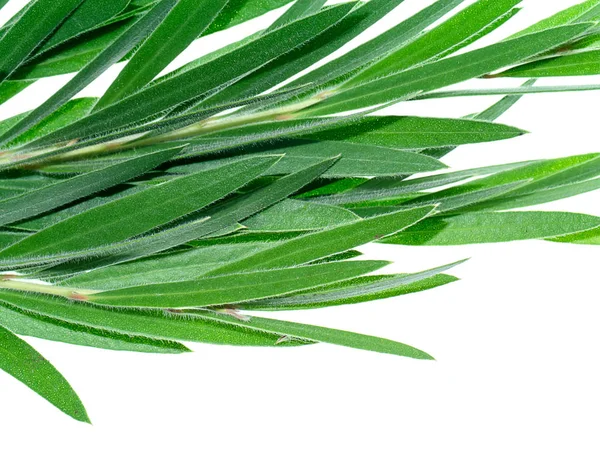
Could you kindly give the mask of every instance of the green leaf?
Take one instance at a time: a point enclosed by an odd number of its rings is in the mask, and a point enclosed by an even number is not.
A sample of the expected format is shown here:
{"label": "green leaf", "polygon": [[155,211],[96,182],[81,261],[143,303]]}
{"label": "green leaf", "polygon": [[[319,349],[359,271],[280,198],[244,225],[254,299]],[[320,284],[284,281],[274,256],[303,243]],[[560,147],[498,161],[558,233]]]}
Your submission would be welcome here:
{"label": "green leaf", "polygon": [[78,421],[90,423],[87,413],[80,399],[64,377],[40,354],[32,347],[5,328],[0,326],[0,368],[20,381],[65,413]]}
{"label": "green leaf", "polygon": [[349,211],[339,207],[318,204],[299,200],[287,199],[244,221],[243,225],[254,231],[293,231],[312,230],[339,225],[345,223],[356,221],[359,217]]}
{"label": "green leaf", "polygon": [[518,66],[507,71],[494,75],[494,77],[524,77],[529,78],[534,77],[538,78],[545,77],[572,76],[583,76],[600,74],[600,50],[594,50],[590,51],[583,51],[552,58],[546,58],[526,64]]}
{"label": "green leaf", "polygon": [[17,22],[9,28],[7,32],[0,40],[0,53],[2,57],[0,61],[0,83],[8,78],[14,70],[18,68],[43,40],[80,4],[83,0],[37,0],[26,7],[25,12]]}
{"label": "green leaf", "polygon": [[587,230],[600,226],[600,218],[582,214],[551,212],[513,212],[487,213],[483,212],[441,217],[434,217],[420,223],[392,237],[382,240],[386,243],[409,245],[458,245],[521,240],[550,238]]}
{"label": "green leaf", "polygon": [[584,245],[600,245],[600,227],[598,227],[590,230],[578,233],[570,234],[550,239],[550,240],[555,242],[575,244]]}
{"label": "green leaf", "polygon": [[206,206],[248,183],[277,161],[278,157],[256,157],[231,164],[215,170],[202,172],[175,179],[149,188],[84,212],[41,231],[0,252],[0,257],[4,259],[6,265],[20,261],[24,263],[41,262],[49,259],[65,259],[95,251],[102,252],[103,247],[146,232]]}
{"label": "green leaf", "polygon": [[182,308],[226,305],[291,293],[337,282],[378,270],[389,263],[378,261],[345,261],[299,267],[237,274],[231,274],[213,277],[204,277],[191,281],[175,282],[138,286],[102,292],[88,296],[89,301],[99,304],[117,306],[159,308]]}
{"label": "green leaf", "polygon": [[372,202],[377,203],[390,200],[403,201],[421,195],[422,190],[437,188],[448,184],[461,182],[477,176],[485,176],[524,165],[524,163],[511,164],[456,171],[443,174],[418,177],[407,181],[403,178],[373,178],[347,191],[316,198],[319,203],[338,205],[359,205]]}
{"label": "green leaf", "polygon": [[232,199],[221,205],[208,209],[203,213],[211,218],[207,220],[192,221],[177,227],[129,241],[117,249],[116,256],[110,256],[87,263],[79,262],[74,265],[68,264],[63,268],[59,265],[48,272],[52,274],[79,272],[135,259],[172,248],[227,228],[248,217],[284,199],[306,185],[324,172],[333,164],[336,160],[327,160],[301,171],[284,177],[269,185],[255,191],[247,195]]}
{"label": "green leaf", "polygon": [[296,86],[305,85],[309,83],[322,84],[350,73],[357,69],[375,61],[386,55],[415,38],[420,33],[458,5],[464,2],[464,0],[439,0],[399,24],[361,45],[334,59],[291,82],[288,86]]}
{"label": "green leaf", "polygon": [[[59,129],[87,115],[91,110],[97,99],[95,98],[80,98],[71,100],[31,129],[21,134],[12,141],[7,143],[5,146],[10,147],[22,145]],[[28,113],[24,113],[0,122],[0,133],[7,131],[22,119],[26,117]]]}
{"label": "green leaf", "polygon": [[479,203],[493,199],[512,192],[521,187],[527,184],[530,180],[523,180],[514,182],[495,185],[491,187],[484,186],[480,186],[475,182],[472,184],[466,184],[446,189],[430,194],[425,194],[401,203],[401,208],[410,208],[419,206],[436,205],[439,212],[446,212],[475,205]]}
{"label": "green leaf", "polygon": [[261,270],[302,264],[331,255],[343,252],[400,231],[427,217],[435,210],[431,207],[423,207],[380,216],[326,229],[286,241],[276,246],[256,253],[239,261],[229,264],[210,273],[219,274],[255,270]]}
{"label": "green leaf", "polygon": [[[152,117],[191,99],[228,84],[239,77],[255,70],[271,60],[310,39],[316,34],[332,25],[344,16],[353,5],[343,4],[279,28],[256,39],[237,49],[203,65],[167,79],[128,97],[69,126],[38,141],[39,146],[79,138],[89,137],[110,131]],[[253,57],[247,58],[250,53]]]}
{"label": "green leaf", "polygon": [[95,28],[112,18],[125,9],[125,7],[129,4],[129,0],[112,0],[107,2],[106,0],[84,0],[81,4],[62,24],[40,48],[36,50],[36,57],[45,52],[63,43]]}
{"label": "green leaf", "polygon": [[[155,29],[177,2],[177,0],[161,0],[150,12],[145,15],[90,62],[71,80],[50,98],[7,132],[0,136],[0,145],[3,145],[34,126],[65,103],[89,84],[107,69],[120,60],[143,39]],[[62,129],[68,129],[68,126]]]}
{"label": "green leaf", "polygon": [[347,89],[310,109],[311,114],[325,115],[376,105],[398,100],[407,96],[430,91],[481,76],[527,59],[556,47],[581,35],[591,28],[591,24],[581,24],[559,27],[528,35],[508,41],[502,42],[456,56],[447,58]]}
{"label": "green leaf", "polygon": [[510,88],[478,89],[462,90],[452,90],[440,91],[422,95],[415,98],[415,100],[420,100],[438,98],[465,97],[476,96],[493,96],[500,95],[519,96],[527,94],[550,93],[591,91],[600,90],[600,85],[595,84],[591,85],[583,85],[579,86],[575,85],[555,86],[525,86]]}
{"label": "green leaf", "polygon": [[404,0],[370,0],[369,2],[355,3],[356,7],[332,27],[320,34],[316,33],[314,38],[297,48],[280,56],[246,77],[208,99],[208,105],[217,104],[231,98],[235,99],[258,94],[273,87],[317,63],[352,40],[393,10],[393,9]]}
{"label": "green leaf", "polygon": [[229,0],[180,0],[161,23],[135,53],[124,69],[95,106],[96,111],[104,108],[143,88],[184,50],[210,25]]}
{"label": "green leaf", "polygon": [[372,116],[362,118],[355,123],[337,128],[307,135],[306,138],[320,140],[333,140],[401,149],[420,149],[481,142],[486,142],[512,138],[522,135],[524,131],[513,127],[481,121],[461,119],[445,119],[402,116]]}
{"label": "green leaf", "polygon": [[271,30],[290,22],[303,18],[319,11],[326,2],[326,0],[298,0],[293,3],[291,7],[274,22],[268,29]]}
{"label": "green leaf", "polygon": [[168,145],[166,149],[121,162],[96,171],[91,172],[49,185],[36,190],[26,192],[19,196],[13,197],[0,202],[0,225],[4,225],[35,216],[100,191],[119,184],[136,177],[148,171],[173,157],[180,151],[181,147],[175,147]]}
{"label": "green leaf", "polygon": [[[341,159],[322,176],[329,178],[340,178],[356,176],[396,176],[402,174],[410,174],[433,171],[445,168],[444,164],[433,158],[418,153],[399,150],[380,146],[331,141],[325,141],[291,140],[267,146],[273,150],[253,152],[262,149],[258,148],[238,149],[238,152],[251,152],[255,155],[265,155],[284,154],[283,158],[265,174],[274,175],[289,174],[307,167],[322,160],[340,155]],[[173,168],[172,172],[187,172],[202,166],[208,168],[225,163],[229,159],[219,159]]]}
{"label": "green leaf", "polygon": [[202,35],[206,35],[237,25],[246,22],[292,2],[290,0],[261,0],[260,2],[243,0],[229,0],[226,6],[213,23]]}
{"label": "green leaf", "polygon": [[193,280],[198,278],[206,273],[231,261],[235,261],[264,248],[270,244],[262,243],[247,243],[249,244],[215,245],[166,253],[121,264],[105,267],[80,274],[62,281],[58,284],[65,286],[97,290],[104,290],[117,289],[140,285]]}
{"label": "green leaf", "polygon": [[597,20],[600,16],[600,0],[588,0],[561,11],[513,35],[511,38],[514,38],[564,25]]}
{"label": "green leaf", "polygon": [[310,340],[364,350],[426,360],[433,360],[431,356],[424,352],[408,345],[386,339],[322,327],[278,320],[255,317],[250,317],[243,321],[218,313],[194,311],[194,315],[225,323],[236,324],[243,323],[244,326],[258,330],[277,332],[286,336]]}
{"label": "green leaf", "polygon": [[351,84],[357,84],[395,73],[425,62],[440,58],[456,51],[473,41],[492,31],[505,22],[507,17],[512,17],[513,8],[523,0],[478,0],[433,29],[361,72],[351,80]]}
{"label": "green leaf", "polygon": [[420,291],[447,284],[458,279],[440,273],[450,269],[460,263],[456,263],[413,274],[408,274],[359,277],[324,287],[316,288],[307,293],[303,293],[295,295],[247,302],[239,305],[233,305],[237,308],[244,310],[264,310],[273,311],[320,308],[340,305],[361,303]]}
{"label": "green leaf", "polygon": [[34,82],[26,81],[9,81],[0,82],[0,105],[4,103],[31,85]]}
{"label": "green leaf", "polygon": [[73,302],[57,297],[19,292],[2,292],[2,301],[18,308],[72,323],[95,327],[120,333],[131,333],[156,339],[168,339],[226,345],[257,346],[293,346],[307,344],[306,340],[295,340],[278,343],[282,335],[275,332],[259,331],[246,327],[223,323],[182,314],[176,311],[128,310],[98,306],[81,302]]}
{"label": "green leaf", "polygon": [[2,303],[0,296],[0,324],[17,334],[77,345],[100,348],[118,351],[128,351],[152,353],[177,354],[191,351],[183,345],[172,341],[158,340],[137,336],[127,335],[75,324],[24,311]]}

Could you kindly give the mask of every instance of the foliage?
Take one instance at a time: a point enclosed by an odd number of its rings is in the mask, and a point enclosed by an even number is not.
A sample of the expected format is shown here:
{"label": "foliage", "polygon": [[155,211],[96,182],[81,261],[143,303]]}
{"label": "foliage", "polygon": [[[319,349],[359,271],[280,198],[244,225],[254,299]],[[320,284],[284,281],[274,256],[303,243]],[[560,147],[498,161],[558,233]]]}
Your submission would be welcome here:
{"label": "foliage", "polygon": [[[291,0],[33,0],[0,30],[0,104],[28,89],[37,90],[36,80],[60,74],[75,74],[63,87],[32,111],[0,121],[0,367],[77,420],[89,421],[79,398],[55,368],[17,335],[34,336],[73,344],[138,352],[177,353],[189,351],[180,341],[231,345],[280,347],[325,343],[428,360],[428,353],[394,341],[349,332],[247,315],[251,311],[317,308],[371,301],[439,287],[457,279],[445,273],[453,264],[413,274],[377,275],[386,261],[354,260],[357,246],[375,241],[399,245],[452,245],[532,239],[589,244],[600,243],[600,218],[579,214],[508,210],[557,200],[600,188],[600,154],[593,154],[431,174],[446,167],[440,159],[459,145],[511,139],[524,131],[494,122],[524,94],[599,89],[598,85],[537,86],[529,79],[520,88],[460,90],[442,89],[473,78],[575,76],[600,74],[600,0],[587,0],[504,40],[471,51],[469,46],[510,20],[519,10],[520,0],[437,0],[413,16],[345,54],[316,65],[391,12],[402,0],[352,1],[330,5],[323,0],[296,0],[270,27],[162,75],[175,58],[194,41],[288,5]],[[485,111],[461,119],[373,115],[385,105],[422,99],[505,94],[503,99]],[[127,64],[101,98],[74,97],[111,66],[123,61]]]}

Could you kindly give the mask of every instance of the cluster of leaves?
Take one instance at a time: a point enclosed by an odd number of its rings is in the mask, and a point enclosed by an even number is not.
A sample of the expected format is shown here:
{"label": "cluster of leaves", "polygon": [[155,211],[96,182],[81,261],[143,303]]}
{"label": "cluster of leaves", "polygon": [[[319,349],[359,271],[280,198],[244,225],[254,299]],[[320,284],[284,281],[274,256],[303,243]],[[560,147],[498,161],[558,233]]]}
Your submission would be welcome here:
{"label": "cluster of leaves", "polygon": [[[73,72],[75,76],[35,110],[0,121],[0,271],[0,366],[77,420],[88,421],[86,411],[71,387],[55,368],[17,335],[117,350],[166,353],[188,352],[179,341],[248,346],[303,346],[320,342],[428,360],[429,354],[399,342],[338,330],[247,315],[252,311],[316,308],[370,301],[434,288],[457,280],[444,272],[455,264],[412,274],[372,275],[388,262],[356,259],[358,246],[374,241],[405,245],[450,245],[532,239],[593,244],[600,243],[600,218],[579,214],[508,210],[556,200],[600,188],[600,154],[595,154],[423,175],[446,167],[439,159],[460,145],[507,139],[522,135],[522,130],[493,122],[526,93],[597,89],[596,85],[536,87],[531,79],[517,89],[439,90],[473,78],[566,76],[600,74],[600,0],[589,0],[547,19],[507,39],[475,50],[464,48],[501,26],[518,12],[520,0],[438,0],[377,37],[315,69],[315,65],[391,12],[403,0],[375,0],[326,5],[324,0],[297,0],[269,27],[162,76],[165,69],[193,41],[289,4],[288,0],[33,0],[0,30],[0,104],[44,78]],[[395,102],[434,98],[501,94],[507,96],[487,110],[462,119],[371,115],[376,111]],[[128,62],[102,98],[75,98],[78,93],[109,68],[122,61]]]}

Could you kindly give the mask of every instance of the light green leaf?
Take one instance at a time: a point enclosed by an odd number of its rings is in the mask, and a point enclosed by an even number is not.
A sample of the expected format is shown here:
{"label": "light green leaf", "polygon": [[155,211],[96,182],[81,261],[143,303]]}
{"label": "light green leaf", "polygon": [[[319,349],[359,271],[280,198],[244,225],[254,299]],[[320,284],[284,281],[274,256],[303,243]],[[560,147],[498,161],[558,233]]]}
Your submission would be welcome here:
{"label": "light green leaf", "polygon": [[557,237],[549,240],[556,242],[584,245],[600,245],[600,227],[597,227],[590,230],[578,233],[570,234],[563,236]]}
{"label": "light green leaf", "polygon": [[592,50],[590,51],[582,51],[551,58],[546,58],[526,64],[518,66],[507,71],[494,75],[494,77],[524,77],[529,78],[534,77],[538,78],[545,77],[574,76],[600,75],[600,50]]}
{"label": "light green leaf", "polygon": [[224,323],[237,324],[242,324],[246,327],[266,331],[277,332],[286,336],[310,340],[364,350],[426,360],[433,360],[431,356],[424,352],[408,345],[386,339],[333,329],[291,322],[255,317],[251,317],[243,321],[223,314],[208,312],[193,311],[194,315]]}
{"label": "light green leaf", "polygon": [[561,11],[511,36],[511,38],[520,37],[524,35],[534,33],[564,25],[597,20],[600,16],[600,0],[588,0]]}
{"label": "light green leaf", "polygon": [[249,328],[181,314],[176,311],[165,312],[161,311],[121,309],[97,306],[88,303],[67,301],[63,298],[13,291],[2,292],[2,301],[18,308],[72,323],[95,327],[120,333],[130,333],[156,339],[165,339],[228,345],[255,346],[293,346],[306,344],[307,340],[294,340],[278,343],[282,335],[275,332],[257,331]]}
{"label": "light green leaf", "polygon": [[32,347],[5,328],[0,326],[0,368],[20,381],[65,413],[78,421],[90,423],[87,413],[80,399],[64,377],[40,354]]}
{"label": "light green leaf", "polygon": [[181,344],[172,341],[158,340],[148,338],[117,333],[62,321],[24,311],[2,303],[0,293],[0,324],[17,334],[72,344],[107,349],[117,351],[127,351],[153,353],[175,354],[191,351]]}
{"label": "light green leaf", "polygon": [[427,217],[435,210],[431,207],[423,207],[394,213],[358,221],[327,229],[292,239],[274,247],[261,251],[239,261],[229,264],[210,273],[219,274],[255,270],[261,270],[302,264],[331,255],[343,252],[400,231]]}
{"label": "light green leaf", "polygon": [[344,261],[317,265],[237,274],[231,274],[213,277],[203,277],[195,280],[138,286],[102,292],[88,296],[90,302],[114,306],[160,308],[181,308],[226,305],[291,293],[337,282],[378,270],[389,263],[379,261]]}
{"label": "light green leaf", "polygon": [[295,295],[247,302],[239,305],[233,305],[241,310],[265,310],[274,311],[318,308],[349,304],[354,304],[387,298],[428,289],[450,283],[457,280],[457,278],[441,274],[442,272],[450,269],[460,263],[456,263],[413,274],[407,274],[359,277],[324,287],[316,288],[308,292]]}
{"label": "light green leaf", "polygon": [[600,218],[581,214],[553,212],[513,212],[485,213],[464,214],[455,216],[443,216],[430,218],[396,235],[381,241],[385,243],[408,245],[458,245],[521,240],[550,238],[583,231],[600,226]]}
{"label": "light green leaf", "polygon": [[334,226],[355,221],[360,218],[349,211],[339,207],[324,205],[303,201],[287,199],[244,221],[243,225],[254,231],[278,231],[311,230]]}

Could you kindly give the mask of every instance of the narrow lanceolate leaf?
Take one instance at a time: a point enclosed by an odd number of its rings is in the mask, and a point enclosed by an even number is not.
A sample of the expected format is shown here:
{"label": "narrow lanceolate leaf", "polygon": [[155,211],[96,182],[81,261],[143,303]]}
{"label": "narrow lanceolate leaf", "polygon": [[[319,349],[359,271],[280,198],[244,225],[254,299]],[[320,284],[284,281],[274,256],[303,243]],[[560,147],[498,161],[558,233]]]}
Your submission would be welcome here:
{"label": "narrow lanceolate leaf", "polygon": [[346,261],[292,268],[211,277],[190,281],[140,286],[103,292],[88,296],[88,300],[94,303],[116,306],[162,308],[200,307],[226,305],[286,294],[329,284],[356,277],[382,268],[389,263],[378,261]]}
{"label": "narrow lanceolate leaf", "polygon": [[56,370],[52,364],[27,343],[5,328],[0,326],[0,368],[20,381],[65,413],[79,421],[90,423],[87,413],[80,399],[64,377]]}
{"label": "narrow lanceolate leaf", "polygon": [[501,212],[499,213],[479,213],[463,214],[455,216],[443,216],[430,218],[412,227],[397,235],[383,240],[386,243],[409,245],[457,245],[496,242],[504,242],[517,240],[550,238],[588,230],[600,226],[600,218],[582,214],[551,212]]}
{"label": "narrow lanceolate leaf", "polygon": [[177,227],[150,235],[131,240],[116,251],[114,255],[88,262],[81,261],[73,265],[68,263],[54,267],[47,272],[53,275],[77,272],[81,272],[98,267],[103,267],[125,261],[135,260],[144,256],[163,251],[205,236],[234,225],[238,222],[279,202],[297,191],[326,171],[336,160],[325,160],[308,168],[282,178],[271,184],[246,195],[232,199],[222,205],[206,209],[205,214],[211,218],[205,221],[193,221]]}
{"label": "narrow lanceolate leaf", "polygon": [[161,0],[150,12],[145,15],[122,35],[88,64],[71,80],[50,98],[7,132],[0,136],[0,145],[3,145],[34,126],[61,106],[74,96],[106,70],[125,56],[161,22],[178,0]]}
{"label": "narrow lanceolate leaf", "polygon": [[[238,305],[233,305],[237,308],[245,310],[271,310],[275,311],[327,307],[339,305],[360,303],[404,294],[404,293],[427,289],[449,283],[458,280],[454,277],[439,274],[450,269],[460,263],[455,263],[413,274],[408,274],[361,277],[324,287],[314,289],[307,293],[301,293],[296,295],[253,301]],[[429,283],[422,282],[429,279]]]}
{"label": "narrow lanceolate leaf", "polygon": [[191,99],[198,97],[221,86],[225,86],[234,80],[257,69],[271,60],[308,40],[338,21],[352,8],[353,4],[344,4],[327,9],[315,15],[296,21],[265,34],[241,47],[201,66],[187,71],[158,83],[98,112],[39,141],[39,145],[46,145],[52,143],[93,136],[126,126],[161,113]]}
{"label": "narrow lanceolate leaf", "polygon": [[37,0],[28,7],[22,16],[8,31],[0,40],[0,55],[2,55],[0,62],[0,83],[8,78],[13,71],[18,68],[43,40],[80,4],[83,0],[65,0],[61,1],[51,0]]}
{"label": "narrow lanceolate leaf", "polygon": [[192,315],[230,324],[242,324],[246,327],[265,331],[278,332],[286,336],[304,339],[369,351],[426,360],[433,360],[432,356],[422,351],[408,345],[386,339],[344,331],[304,324],[256,317],[250,317],[243,321],[226,315],[205,311],[194,311]]}
{"label": "narrow lanceolate leaf", "polygon": [[0,295],[0,324],[18,335],[35,337],[59,342],[118,351],[126,351],[150,353],[177,354],[190,351],[184,346],[176,342],[164,340],[151,339],[146,337],[123,334],[86,326],[78,325],[25,311],[3,303]]}
{"label": "narrow lanceolate leaf", "polygon": [[103,0],[85,0],[61,25],[52,35],[40,48],[36,50],[36,56],[41,54],[100,25],[118,14],[129,4],[129,0],[113,0],[109,1]]}
{"label": "narrow lanceolate leaf", "polygon": [[516,67],[496,75],[494,77],[524,77],[529,78],[533,77],[537,78],[546,77],[571,76],[578,76],[595,75],[600,74],[600,50],[593,50],[591,51],[583,51],[552,58],[546,58]]}
{"label": "narrow lanceolate leaf", "polygon": [[99,110],[122,99],[146,86],[156,76],[184,50],[208,27],[229,0],[180,0],[173,8],[168,15],[137,51],[124,69],[99,101],[95,109]]}
{"label": "narrow lanceolate leaf", "polygon": [[564,25],[597,20],[600,16],[600,0],[587,0],[557,13],[540,21],[510,37],[514,38]]}
{"label": "narrow lanceolate leaf", "polygon": [[471,42],[474,37],[479,37],[490,32],[502,23],[504,23],[504,19],[521,0],[478,0],[478,1],[464,9],[427,33],[363,71],[351,80],[352,84],[360,83],[401,71],[416,65],[457,51],[465,45]]}
{"label": "narrow lanceolate leaf", "polygon": [[334,59],[291,82],[290,86],[298,86],[309,83],[320,85],[341,77],[378,60],[411,41],[423,31],[465,0],[439,0],[387,31],[339,57]]}
{"label": "narrow lanceolate leaf", "polygon": [[556,242],[576,244],[585,245],[600,245],[600,227],[598,227],[590,230],[578,233],[570,234],[551,239],[552,241]]}
{"label": "narrow lanceolate leaf", "polygon": [[[59,129],[86,116],[92,110],[93,106],[97,100],[96,98],[79,98],[71,100],[36,125],[13,140],[5,144],[6,147],[16,147],[27,143]],[[27,112],[0,123],[0,133],[7,131],[29,114]]]}
{"label": "narrow lanceolate leaf", "polygon": [[390,116],[365,117],[353,124],[308,135],[304,137],[319,140],[332,140],[381,146],[399,149],[420,149],[508,139],[522,135],[525,131],[509,126],[476,120],[456,119],[445,119],[402,116],[398,117]]}
{"label": "narrow lanceolate leaf", "polygon": [[248,219],[243,222],[243,225],[253,231],[280,231],[311,230],[324,228],[339,225],[345,223],[356,221],[360,218],[348,210],[338,207],[290,199],[287,199]]}
{"label": "narrow lanceolate leaf", "polygon": [[101,252],[103,247],[138,235],[200,209],[219,199],[244,185],[259,175],[277,161],[278,157],[257,157],[238,162],[210,171],[201,172],[169,181],[92,209],[49,227],[0,252],[0,257],[8,264],[12,261],[34,262],[50,258],[66,259],[94,249]]}
{"label": "narrow lanceolate leaf", "polygon": [[297,0],[294,4],[271,25],[268,29],[274,29],[292,21],[297,20],[317,12],[326,2],[326,0]]}
{"label": "narrow lanceolate leaf", "polygon": [[280,56],[245,78],[226,88],[221,92],[208,99],[209,104],[221,102],[229,98],[241,98],[251,95],[255,95],[286,81],[300,72],[319,62],[325,57],[336,51],[382,18],[404,0],[372,0],[368,2],[355,3],[356,7],[337,23],[322,33],[315,33],[314,38],[297,48]]}
{"label": "narrow lanceolate leaf", "polygon": [[[248,328],[196,318],[174,312],[167,314],[161,311],[122,309],[103,307],[82,302],[74,303],[58,297],[13,291],[6,291],[2,296],[2,301],[17,308],[71,323],[94,327],[115,332],[134,334],[156,339],[165,339],[228,345],[253,346],[292,346],[308,344],[307,340],[295,340],[279,342],[284,335],[274,332],[258,331]],[[109,313],[111,320],[106,320]]]}
{"label": "narrow lanceolate leaf", "polygon": [[411,69],[344,90],[311,109],[312,113],[320,115],[337,113],[395,101],[413,93],[430,91],[454,84],[492,72],[527,59],[554,48],[581,35],[593,26],[587,23],[559,27],[488,46],[483,48]]}
{"label": "narrow lanceolate leaf", "polygon": [[166,150],[157,151],[146,155],[115,164],[106,168],[84,174],[46,186],[0,202],[0,226],[35,216],[100,191],[119,184],[146,172],[175,156],[181,148],[169,144]]}
{"label": "narrow lanceolate leaf", "polygon": [[422,220],[435,210],[431,206],[403,211],[362,220],[302,236],[285,242],[272,248],[267,249],[211,272],[213,274],[217,274],[276,268],[301,264],[339,253],[376,240],[400,231]]}
{"label": "narrow lanceolate leaf", "polygon": [[242,258],[267,247],[269,243],[245,243],[239,244],[214,245],[192,249],[186,249],[182,251],[175,251],[152,258],[145,258],[121,264],[105,267],[79,274],[59,282],[60,286],[68,286],[87,289],[104,291],[148,284],[166,283],[198,279],[206,273],[228,263]]}
{"label": "narrow lanceolate leaf", "polygon": [[[438,160],[418,153],[373,145],[331,141],[290,140],[269,146],[273,150],[261,151],[256,154],[284,154],[283,159],[266,173],[272,175],[289,174],[303,169],[320,161],[340,155],[340,160],[323,175],[329,178],[339,178],[357,176],[397,176],[401,174],[411,174],[434,171],[447,167]],[[223,164],[223,160],[213,160],[200,163],[208,167],[215,164]],[[176,167],[172,171],[181,170],[186,172],[197,165],[191,164],[180,169]],[[254,153],[255,148],[248,148],[248,152]]]}

